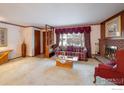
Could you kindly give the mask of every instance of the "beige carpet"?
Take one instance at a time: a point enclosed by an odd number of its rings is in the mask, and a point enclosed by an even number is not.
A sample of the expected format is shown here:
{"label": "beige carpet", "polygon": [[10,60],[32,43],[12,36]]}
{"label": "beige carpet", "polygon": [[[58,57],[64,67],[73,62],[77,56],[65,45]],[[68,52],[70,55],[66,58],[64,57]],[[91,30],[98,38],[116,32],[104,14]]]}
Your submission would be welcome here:
{"label": "beige carpet", "polygon": [[[26,58],[20,58],[13,60],[12,60],[5,64],[1,65],[0,66],[0,85],[94,85],[93,83],[93,78],[94,70],[95,66],[97,66],[99,62],[94,59],[89,59],[89,61],[85,62],[74,62],[73,68],[71,69],[66,68],[58,67],[55,66],[55,61],[54,59],[50,59],[34,57],[28,57]],[[97,83],[95,85],[113,85],[112,83],[107,81],[103,79],[98,77],[97,79]]]}

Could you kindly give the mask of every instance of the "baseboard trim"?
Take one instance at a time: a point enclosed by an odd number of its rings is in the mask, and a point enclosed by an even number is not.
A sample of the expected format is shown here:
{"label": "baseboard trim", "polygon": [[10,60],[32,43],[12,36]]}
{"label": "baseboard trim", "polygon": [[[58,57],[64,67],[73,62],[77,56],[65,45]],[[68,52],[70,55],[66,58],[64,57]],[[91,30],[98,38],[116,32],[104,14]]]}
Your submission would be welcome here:
{"label": "baseboard trim", "polygon": [[21,56],[17,57],[11,59],[8,59],[9,61],[12,60],[23,57]]}

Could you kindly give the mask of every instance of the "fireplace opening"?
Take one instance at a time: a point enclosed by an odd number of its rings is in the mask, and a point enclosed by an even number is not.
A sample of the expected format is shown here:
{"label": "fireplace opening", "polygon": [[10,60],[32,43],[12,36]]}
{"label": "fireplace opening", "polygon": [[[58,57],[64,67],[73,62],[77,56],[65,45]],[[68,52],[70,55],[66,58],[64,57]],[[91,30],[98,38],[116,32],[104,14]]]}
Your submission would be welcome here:
{"label": "fireplace opening", "polygon": [[106,46],[105,49],[105,57],[111,60],[115,60],[115,53],[117,50],[117,46]]}

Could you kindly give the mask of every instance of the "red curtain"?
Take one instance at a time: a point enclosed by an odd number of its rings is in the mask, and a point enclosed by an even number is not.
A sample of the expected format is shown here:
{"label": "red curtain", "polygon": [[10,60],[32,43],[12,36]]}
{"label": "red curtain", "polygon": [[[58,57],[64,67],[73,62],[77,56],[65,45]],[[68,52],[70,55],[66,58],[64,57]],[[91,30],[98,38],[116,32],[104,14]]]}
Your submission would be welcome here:
{"label": "red curtain", "polygon": [[63,28],[59,29],[59,28],[54,31],[58,34],[62,34],[73,33],[79,33],[90,32],[91,31],[91,27],[89,26],[85,27],[81,27],[69,28]]}
{"label": "red curtain", "polygon": [[60,38],[60,33],[56,33],[56,45],[59,46]]}
{"label": "red curtain", "polygon": [[91,46],[90,37],[91,27],[89,26],[85,27],[81,27],[67,28],[63,28],[59,29],[59,28],[55,30],[56,36],[56,44],[59,45],[60,38],[60,34],[64,34],[73,33],[84,33],[85,43],[85,45],[87,49],[87,56],[90,57],[91,57]]}
{"label": "red curtain", "polygon": [[84,32],[85,44],[86,49],[87,47],[87,57],[91,58],[91,45],[90,36],[90,32]]}

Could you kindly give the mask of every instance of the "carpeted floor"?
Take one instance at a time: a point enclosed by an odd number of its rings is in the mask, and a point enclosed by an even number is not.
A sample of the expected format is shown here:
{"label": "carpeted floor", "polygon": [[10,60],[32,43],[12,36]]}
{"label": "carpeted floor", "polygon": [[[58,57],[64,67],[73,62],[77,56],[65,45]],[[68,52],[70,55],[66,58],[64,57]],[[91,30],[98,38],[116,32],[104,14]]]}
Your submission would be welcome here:
{"label": "carpeted floor", "polygon": [[26,58],[20,58],[13,60],[12,60],[5,64],[1,65],[0,66],[0,85],[114,85],[110,82],[108,82],[108,81],[101,78],[97,77],[97,81],[96,84],[93,84],[93,80],[94,70],[95,66],[97,66],[99,62],[98,61],[94,59],[90,59],[86,62],[81,61],[79,62],[74,62],[73,68],[71,69],[59,67],[55,66],[55,61],[54,59],[50,59],[35,57],[28,57]]}

